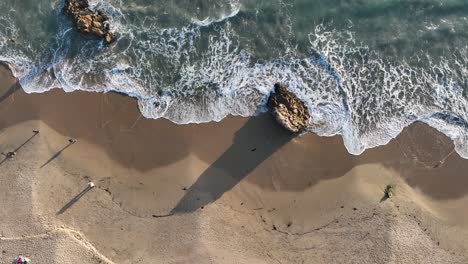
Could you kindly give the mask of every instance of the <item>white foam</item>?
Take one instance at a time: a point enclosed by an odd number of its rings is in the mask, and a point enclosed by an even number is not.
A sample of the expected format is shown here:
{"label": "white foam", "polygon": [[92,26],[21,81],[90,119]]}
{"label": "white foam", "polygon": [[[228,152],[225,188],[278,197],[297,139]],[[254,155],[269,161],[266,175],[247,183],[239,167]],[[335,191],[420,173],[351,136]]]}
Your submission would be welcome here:
{"label": "white foam", "polygon": [[215,23],[219,23],[224,21],[230,18],[237,16],[240,10],[240,7],[236,7],[238,8],[234,8],[230,13],[222,15],[218,18],[211,17],[207,17],[203,20],[199,20],[194,18],[192,19],[192,23],[201,27],[206,27],[211,25]]}
{"label": "white foam", "polygon": [[[139,107],[144,116],[150,118],[166,118],[178,124],[218,121],[229,115],[252,116],[265,110],[264,103],[275,83],[283,82],[305,102],[311,111],[310,131],[323,136],[342,135],[346,147],[351,154],[360,154],[366,149],[386,144],[412,122],[422,121],[432,126],[453,139],[458,153],[468,159],[468,128],[459,122],[449,122],[443,118],[456,117],[460,120],[468,120],[468,103],[462,85],[468,84],[468,48],[459,50],[448,57],[436,61],[431,57],[421,58],[425,67],[421,68],[404,61],[391,61],[357,42],[351,32],[340,32],[324,25],[317,26],[316,30],[310,34],[310,48],[320,55],[309,57],[296,57],[293,47],[280,58],[260,63],[254,60],[248,50],[240,48],[238,38],[228,19],[239,14],[239,6],[232,13],[216,18],[209,18],[181,28],[160,29],[149,17],[145,28],[139,28],[125,23],[125,16],[107,1],[97,1],[92,4],[109,12],[123,40],[111,48],[101,47],[97,41],[83,41],[81,50],[75,55],[71,49],[74,33],[64,23],[59,30],[50,59],[38,64],[16,50],[14,58],[3,55],[0,59],[15,65],[22,87],[28,92],[42,92],[58,86],[67,91],[81,90],[102,92],[117,91],[126,93],[139,99]],[[8,44],[0,27],[0,50],[8,50]],[[201,51],[196,46],[200,39],[208,41],[207,48]],[[163,73],[169,69],[178,77],[171,79]],[[202,27],[211,27],[209,35],[202,31]],[[4,24],[9,21],[7,17],[0,20]]]}
{"label": "white foam", "polygon": [[4,11],[0,17],[0,61],[4,62],[10,65],[14,75],[19,76],[30,68],[32,63],[30,59],[22,52],[18,49],[14,48],[14,42],[18,37],[20,33],[18,28],[16,27],[12,16],[16,15],[16,12],[13,8],[8,11]]}

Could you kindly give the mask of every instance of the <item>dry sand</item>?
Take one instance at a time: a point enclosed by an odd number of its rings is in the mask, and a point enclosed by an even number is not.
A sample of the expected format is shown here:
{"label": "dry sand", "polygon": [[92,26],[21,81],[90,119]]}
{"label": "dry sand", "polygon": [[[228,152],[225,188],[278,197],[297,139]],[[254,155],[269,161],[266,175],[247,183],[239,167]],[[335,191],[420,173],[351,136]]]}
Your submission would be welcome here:
{"label": "dry sand", "polygon": [[[28,95],[18,88],[8,71],[0,69],[0,152],[6,153],[17,149],[14,159],[5,159],[0,166],[0,263],[10,263],[16,255],[26,255],[36,263],[409,263],[468,263],[468,162],[453,152],[453,145],[448,138],[423,124],[414,124],[388,145],[367,151],[359,156],[348,155],[340,137],[323,138],[312,135],[293,137],[285,132],[267,115],[251,118],[230,117],[221,122],[198,125],[175,125],[166,120],[148,120],[140,116],[135,100],[122,95],[78,92],[66,94],[60,90]],[[395,195],[389,199],[382,199],[386,184],[395,185]],[[86,187],[90,180],[97,186],[77,197]],[[77,138],[76,144],[69,144],[68,138]],[[40,133],[34,136],[33,129],[39,129]]]}

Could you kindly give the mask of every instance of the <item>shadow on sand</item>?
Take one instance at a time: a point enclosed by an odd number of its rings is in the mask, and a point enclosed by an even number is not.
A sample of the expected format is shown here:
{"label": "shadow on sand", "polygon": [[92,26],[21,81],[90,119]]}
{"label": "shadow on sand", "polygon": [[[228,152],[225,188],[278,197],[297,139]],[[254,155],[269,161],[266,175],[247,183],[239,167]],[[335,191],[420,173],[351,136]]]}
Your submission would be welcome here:
{"label": "shadow on sand", "polygon": [[[38,133],[34,133],[34,134],[18,147],[14,150],[12,151],[15,153],[19,151],[20,150],[35,137],[39,134]],[[10,159],[6,153],[2,153],[5,157],[1,162],[0,160],[0,165],[1,165],[5,162]]]}
{"label": "shadow on sand", "polygon": [[59,151],[55,154],[43,164],[40,168],[42,168],[46,166],[55,159],[59,156],[60,156],[60,154],[72,145],[75,143],[70,142],[69,144],[64,147]]}
{"label": "shadow on sand", "polygon": [[72,199],[57,212],[56,215],[60,215],[62,214],[77,202],[78,202],[80,198],[84,196],[87,192],[88,192],[93,188],[90,186],[88,186],[77,195]]}
{"label": "shadow on sand", "polygon": [[389,199],[390,197],[386,194],[384,194],[380,200],[379,202],[382,203]]}
{"label": "shadow on sand", "polygon": [[[16,90],[20,89],[20,86],[18,81],[17,80],[13,81],[12,71],[8,63],[1,61],[0,62],[0,102],[6,99],[13,94]],[[11,82],[7,80],[11,79]]]}
{"label": "shadow on sand", "polygon": [[8,89],[4,92],[0,94],[0,102],[4,101],[6,99],[11,96],[14,92],[20,88],[19,84],[17,83],[16,83],[13,85]]}
{"label": "shadow on sand", "polygon": [[13,151],[13,152],[17,152],[22,148],[28,143],[35,137],[39,134],[37,133],[35,133],[22,144]]}
{"label": "shadow on sand", "polygon": [[207,169],[200,175],[198,179],[186,192],[171,213],[189,213],[217,200],[226,192],[230,190],[279,149],[293,139],[297,135],[287,131],[278,125],[272,117],[269,116],[261,121],[255,117],[248,120],[243,127],[235,133],[234,140],[231,146]]}

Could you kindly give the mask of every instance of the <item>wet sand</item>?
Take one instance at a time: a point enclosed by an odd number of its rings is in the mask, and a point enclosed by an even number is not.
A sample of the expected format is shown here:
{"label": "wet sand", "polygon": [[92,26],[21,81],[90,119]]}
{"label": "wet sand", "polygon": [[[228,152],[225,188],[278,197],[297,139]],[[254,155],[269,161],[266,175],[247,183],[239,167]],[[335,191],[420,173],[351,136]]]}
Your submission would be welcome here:
{"label": "wet sand", "polygon": [[[10,263],[16,255],[26,255],[36,263],[468,263],[468,162],[457,155],[450,140],[430,127],[420,123],[412,125],[388,145],[369,150],[358,157],[348,154],[340,137],[324,138],[311,134],[295,137],[287,133],[267,114],[251,118],[230,117],[218,123],[191,125],[176,125],[166,120],[151,120],[141,117],[135,100],[122,95],[78,92],[66,93],[58,89],[42,94],[26,94],[18,86],[7,70],[1,69],[0,78],[0,152],[17,151],[13,159],[4,159],[0,166],[0,232],[1,263]],[[386,200],[383,191],[388,184],[395,186],[395,195]],[[93,189],[85,190],[90,180],[97,185]],[[76,143],[70,145],[69,138],[77,139]],[[39,129],[40,133],[34,136],[33,129]]]}

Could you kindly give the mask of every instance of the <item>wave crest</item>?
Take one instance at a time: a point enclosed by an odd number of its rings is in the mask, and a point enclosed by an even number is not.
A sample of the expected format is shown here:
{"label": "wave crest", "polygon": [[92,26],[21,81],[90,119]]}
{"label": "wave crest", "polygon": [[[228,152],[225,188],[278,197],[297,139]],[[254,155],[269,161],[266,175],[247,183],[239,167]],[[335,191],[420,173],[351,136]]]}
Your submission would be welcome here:
{"label": "wave crest", "polygon": [[218,121],[229,115],[251,116],[264,111],[266,98],[276,82],[283,82],[304,101],[311,111],[310,131],[325,136],[342,135],[346,146],[350,153],[359,154],[368,148],[386,144],[410,124],[417,121],[425,122],[453,139],[458,153],[468,159],[468,129],[466,125],[468,105],[467,95],[468,87],[468,47],[463,47],[437,59],[421,52],[406,60],[385,57],[356,41],[352,31],[338,31],[327,25],[318,25],[309,36],[310,53],[306,57],[292,45],[274,59],[261,59],[243,42],[229,19],[239,14],[239,6],[234,6],[231,13],[220,18],[197,21],[180,28],[160,28],[150,17],[143,20],[144,27],[130,23],[125,14],[107,1],[94,1],[93,4],[111,14],[112,22],[121,34],[116,44],[108,48],[102,46],[99,41],[84,40],[71,29],[70,23],[57,11],[59,26],[55,35],[47,44],[48,48],[39,58],[27,54],[8,42],[8,36],[15,35],[15,22],[7,15],[0,18],[0,48],[3,54],[0,59],[15,65],[20,82],[26,92],[42,92],[59,86],[66,91],[80,90],[104,92],[117,91],[138,98],[140,110],[146,118],[166,118],[180,124]]}

